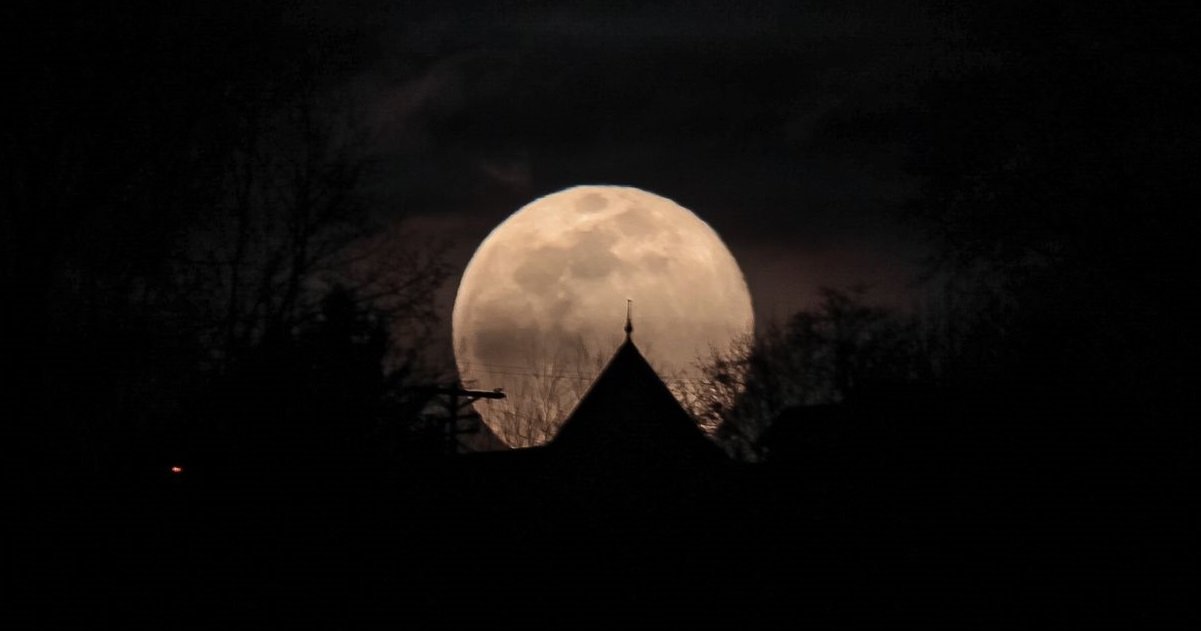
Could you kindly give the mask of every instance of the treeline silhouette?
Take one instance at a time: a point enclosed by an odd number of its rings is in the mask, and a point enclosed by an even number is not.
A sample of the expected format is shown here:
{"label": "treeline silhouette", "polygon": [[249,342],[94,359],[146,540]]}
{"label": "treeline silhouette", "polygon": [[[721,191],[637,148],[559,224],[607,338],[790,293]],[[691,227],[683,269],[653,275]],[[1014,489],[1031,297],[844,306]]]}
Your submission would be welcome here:
{"label": "treeline silhouette", "polygon": [[[14,424],[35,452],[141,450],[119,444],[198,413],[207,391],[238,389],[238,376],[295,370],[293,353],[312,355],[323,300],[349,296],[358,318],[375,319],[387,333],[376,381],[413,370],[433,317],[431,294],[448,275],[436,252],[385,235],[375,211],[395,200],[380,198],[376,180],[379,156],[354,121],[354,105],[332,97],[340,69],[366,52],[331,34],[319,55],[305,44],[304,24],[272,29],[282,10],[265,8],[247,15],[245,29],[185,29],[167,16],[149,12],[144,29],[167,34],[151,41],[133,37],[129,48],[87,47],[89,40],[125,28],[116,17],[88,16],[96,26],[62,34],[80,45],[58,50],[47,40],[26,53],[53,61],[54,73],[21,68],[26,89],[14,98],[16,124],[6,148],[14,183],[6,188],[5,282],[13,291],[5,314],[22,420]],[[794,362],[770,369],[789,383],[772,384],[764,372],[740,406],[774,398],[760,424],[788,405],[839,401],[875,381],[900,381],[978,393],[999,392],[1010,402],[1158,409],[1186,392],[1189,359],[1187,310],[1177,308],[1189,239],[1173,219],[1187,210],[1196,124],[1180,101],[1175,28],[1148,16],[1139,30],[1116,28],[1133,14],[1121,8],[1092,11],[1070,3],[1034,12],[1043,28],[1028,30],[1020,12],[999,7],[943,9],[959,30],[945,44],[949,62],[932,79],[912,86],[911,104],[880,112],[839,111],[819,129],[823,143],[898,136],[923,187],[904,214],[929,236],[933,253],[914,313],[891,314],[855,301],[852,292],[830,292],[815,312],[799,314],[762,338],[756,357]],[[322,353],[351,353],[326,341]]]}
{"label": "treeline silhouette", "polygon": [[395,230],[399,201],[377,185],[388,154],[370,135],[358,105],[342,95],[346,69],[366,56],[352,36],[309,21],[288,22],[289,8],[274,2],[241,12],[237,28],[225,23],[225,7],[218,3],[185,21],[163,10],[110,13],[78,6],[68,23],[32,8],[14,10],[34,34],[13,72],[19,89],[4,152],[12,171],[5,189],[5,331],[15,399],[9,404],[12,458],[54,476],[60,460],[101,475],[206,455],[249,460],[255,450],[346,453],[353,449],[384,453],[426,440],[411,385],[446,377],[425,352],[434,319],[432,295],[449,274],[437,243],[418,243]]}

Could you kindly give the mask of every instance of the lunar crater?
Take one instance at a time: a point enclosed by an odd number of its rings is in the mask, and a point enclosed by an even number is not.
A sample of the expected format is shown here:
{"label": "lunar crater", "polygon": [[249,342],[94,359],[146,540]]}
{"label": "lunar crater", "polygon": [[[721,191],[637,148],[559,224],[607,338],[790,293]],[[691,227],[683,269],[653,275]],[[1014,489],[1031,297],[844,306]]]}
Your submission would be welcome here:
{"label": "lunar crater", "polygon": [[576,203],[576,208],[583,213],[594,213],[602,211],[610,204],[604,195],[597,193],[589,193],[580,198]]}
{"label": "lunar crater", "polygon": [[572,254],[568,248],[554,247],[542,247],[532,256],[527,256],[514,272],[514,279],[522,289],[538,294],[544,294],[554,290],[555,284],[564,273],[567,262],[571,259]]}

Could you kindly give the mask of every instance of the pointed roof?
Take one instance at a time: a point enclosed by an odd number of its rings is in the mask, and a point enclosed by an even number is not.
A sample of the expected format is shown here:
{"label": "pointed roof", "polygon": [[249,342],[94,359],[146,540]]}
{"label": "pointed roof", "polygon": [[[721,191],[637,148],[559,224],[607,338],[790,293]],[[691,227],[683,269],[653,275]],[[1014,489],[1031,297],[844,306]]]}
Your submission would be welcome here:
{"label": "pointed roof", "polygon": [[630,455],[645,454],[663,458],[669,452],[693,452],[711,456],[722,456],[721,452],[701,431],[692,417],[684,410],[635,345],[628,332],[626,338],[564,423],[550,445],[557,450],[579,450],[599,454],[605,453]]}

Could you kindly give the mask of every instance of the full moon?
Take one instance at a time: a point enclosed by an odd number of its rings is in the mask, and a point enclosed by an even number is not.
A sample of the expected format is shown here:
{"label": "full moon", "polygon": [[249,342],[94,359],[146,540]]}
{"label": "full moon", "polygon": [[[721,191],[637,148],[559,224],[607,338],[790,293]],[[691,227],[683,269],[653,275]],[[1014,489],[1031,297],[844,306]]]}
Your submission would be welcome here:
{"label": "full moon", "polygon": [[732,255],[710,225],[671,200],[636,188],[616,186],[577,186],[536,199],[506,219],[484,239],[464,271],[453,308],[452,323],[457,368],[464,384],[479,389],[503,388],[507,399],[478,401],[474,406],[490,429],[512,448],[547,443],[621,342],[629,300],[632,306],[633,340],[655,370],[678,396],[701,375],[700,363],[714,351],[723,351],[754,328],[751,300],[743,275]]}

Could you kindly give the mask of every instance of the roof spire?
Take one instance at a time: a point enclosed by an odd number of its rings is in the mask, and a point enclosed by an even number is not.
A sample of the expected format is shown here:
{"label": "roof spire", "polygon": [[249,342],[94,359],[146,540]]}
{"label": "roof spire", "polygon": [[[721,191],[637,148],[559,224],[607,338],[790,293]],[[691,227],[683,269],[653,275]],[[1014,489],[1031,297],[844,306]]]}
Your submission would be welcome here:
{"label": "roof spire", "polygon": [[625,325],[624,330],[626,335],[626,339],[629,340],[631,336],[633,329],[631,317],[632,300],[627,299],[627,316]]}

